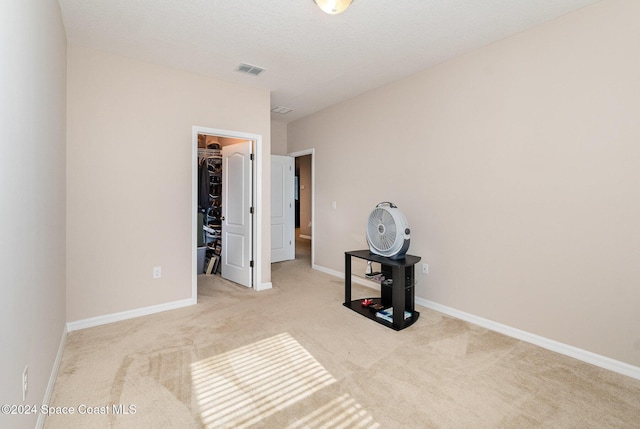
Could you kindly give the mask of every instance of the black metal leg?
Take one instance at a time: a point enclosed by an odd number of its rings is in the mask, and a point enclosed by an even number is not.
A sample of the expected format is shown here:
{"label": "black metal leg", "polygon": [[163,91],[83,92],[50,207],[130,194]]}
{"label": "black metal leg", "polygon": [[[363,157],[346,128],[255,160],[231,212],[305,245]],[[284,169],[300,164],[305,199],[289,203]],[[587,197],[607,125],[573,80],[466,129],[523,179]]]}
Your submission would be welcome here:
{"label": "black metal leg", "polygon": [[345,300],[344,305],[349,306],[351,302],[351,256],[345,253]]}

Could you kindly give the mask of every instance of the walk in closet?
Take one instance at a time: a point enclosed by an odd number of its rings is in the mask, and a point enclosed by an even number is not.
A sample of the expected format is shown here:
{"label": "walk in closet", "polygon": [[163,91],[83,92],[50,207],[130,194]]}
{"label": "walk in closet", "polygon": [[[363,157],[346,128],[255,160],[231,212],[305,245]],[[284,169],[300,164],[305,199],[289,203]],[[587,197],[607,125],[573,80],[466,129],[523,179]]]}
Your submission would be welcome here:
{"label": "walk in closet", "polygon": [[197,274],[206,274],[211,275],[219,273],[225,278],[250,287],[252,250],[251,227],[251,217],[253,213],[253,201],[251,180],[252,174],[252,141],[220,136],[198,134],[198,187],[197,206],[198,220],[198,252]]}
{"label": "walk in closet", "polygon": [[199,254],[198,274],[216,274],[220,269],[220,261],[222,250],[222,159],[220,143],[213,141],[212,136],[199,135],[198,142],[198,206],[199,234],[198,238]]}

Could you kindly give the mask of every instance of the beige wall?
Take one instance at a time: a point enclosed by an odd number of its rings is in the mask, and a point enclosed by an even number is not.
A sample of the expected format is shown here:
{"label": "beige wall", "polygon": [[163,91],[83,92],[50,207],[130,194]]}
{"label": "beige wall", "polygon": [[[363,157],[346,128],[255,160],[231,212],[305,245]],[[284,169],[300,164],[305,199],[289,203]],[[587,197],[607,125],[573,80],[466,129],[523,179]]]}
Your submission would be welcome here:
{"label": "beige wall", "polygon": [[343,272],[343,251],[366,247],[364,226],[369,212],[379,201],[394,201],[407,216],[412,230],[410,254],[420,255],[429,264],[431,275],[419,275],[417,296],[466,312],[640,367],[640,193],[640,79],[640,57],[638,53],[640,3],[635,0],[605,0],[549,23],[289,124],[288,151],[316,148],[316,264]]}
{"label": "beige wall", "polygon": [[[266,91],[235,85],[193,74],[70,45],[68,52],[68,216],[68,278],[67,321],[74,321],[191,298],[192,216],[192,126],[198,126],[263,135],[263,198],[266,203],[258,213],[264,226],[262,260],[263,282],[270,282],[269,198],[270,162],[270,94]],[[153,266],[162,266],[162,278],[154,280],[151,275]]]}
{"label": "beige wall", "polygon": [[[60,12],[57,2],[45,0],[0,2],[0,127],[0,327],[0,404],[42,404],[65,326],[65,214],[66,40]],[[0,415],[0,428],[32,428],[36,425],[37,415]],[[28,395],[23,403],[21,379],[24,366],[28,366]]]}
{"label": "beige wall", "polygon": [[287,155],[287,124],[283,122],[275,121],[271,120],[271,150],[273,155]]}

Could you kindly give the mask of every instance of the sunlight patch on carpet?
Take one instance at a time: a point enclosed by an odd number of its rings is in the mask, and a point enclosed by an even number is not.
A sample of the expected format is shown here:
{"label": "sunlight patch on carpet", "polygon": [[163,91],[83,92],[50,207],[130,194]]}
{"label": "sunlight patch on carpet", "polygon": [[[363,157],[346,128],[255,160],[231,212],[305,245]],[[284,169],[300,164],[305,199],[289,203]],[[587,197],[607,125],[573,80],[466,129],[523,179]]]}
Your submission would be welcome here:
{"label": "sunlight patch on carpet", "polygon": [[191,365],[192,382],[198,403],[203,424],[208,428],[230,427],[237,428],[248,428],[265,418],[312,394],[336,381],[298,342],[286,332],[219,355],[196,362]]}
{"label": "sunlight patch on carpet", "polygon": [[319,408],[303,418],[288,426],[286,429],[353,429],[364,428],[375,429],[381,426],[374,421],[371,415],[347,393],[345,393]]}

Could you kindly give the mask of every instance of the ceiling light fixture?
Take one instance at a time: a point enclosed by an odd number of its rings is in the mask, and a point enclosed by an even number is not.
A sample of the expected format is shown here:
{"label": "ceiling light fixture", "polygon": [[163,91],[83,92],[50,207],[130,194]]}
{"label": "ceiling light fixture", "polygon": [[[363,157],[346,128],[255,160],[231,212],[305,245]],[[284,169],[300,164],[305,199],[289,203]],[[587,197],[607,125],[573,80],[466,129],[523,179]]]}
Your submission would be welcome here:
{"label": "ceiling light fixture", "polygon": [[338,14],[344,12],[354,0],[313,0],[318,5],[321,10],[328,14]]}

